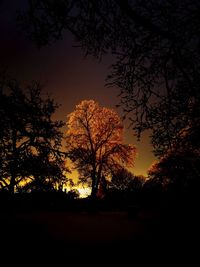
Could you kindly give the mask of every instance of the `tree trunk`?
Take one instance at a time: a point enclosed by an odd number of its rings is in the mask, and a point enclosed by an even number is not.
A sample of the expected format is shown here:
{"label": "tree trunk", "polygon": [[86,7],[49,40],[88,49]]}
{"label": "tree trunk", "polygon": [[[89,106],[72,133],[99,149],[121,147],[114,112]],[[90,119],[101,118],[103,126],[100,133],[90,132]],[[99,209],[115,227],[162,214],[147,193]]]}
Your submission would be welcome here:
{"label": "tree trunk", "polygon": [[92,178],[92,188],[91,195],[91,199],[96,200],[97,196],[98,187],[97,184],[96,180],[96,176],[95,176],[93,177]]}
{"label": "tree trunk", "polygon": [[91,176],[92,180],[92,184],[91,197],[92,200],[96,200],[98,188],[97,181],[96,168],[96,164],[95,159],[93,163],[93,168]]}
{"label": "tree trunk", "polygon": [[10,170],[11,178],[9,186],[9,192],[12,194],[14,194],[14,190],[16,177],[16,168],[17,162],[16,164],[17,158],[17,135],[16,130],[13,130],[12,135],[12,160]]}
{"label": "tree trunk", "polygon": [[102,164],[100,164],[97,175],[96,182],[96,190],[97,190],[96,194],[98,195],[99,190],[99,186],[101,182],[102,170]]}
{"label": "tree trunk", "polygon": [[12,194],[14,194],[15,180],[15,175],[13,174],[11,174],[11,178],[9,186],[9,192]]}
{"label": "tree trunk", "polygon": [[98,189],[97,191],[96,180],[96,176],[92,177],[92,188],[90,197],[90,201],[89,208],[91,213],[96,213],[97,211],[97,193]]}

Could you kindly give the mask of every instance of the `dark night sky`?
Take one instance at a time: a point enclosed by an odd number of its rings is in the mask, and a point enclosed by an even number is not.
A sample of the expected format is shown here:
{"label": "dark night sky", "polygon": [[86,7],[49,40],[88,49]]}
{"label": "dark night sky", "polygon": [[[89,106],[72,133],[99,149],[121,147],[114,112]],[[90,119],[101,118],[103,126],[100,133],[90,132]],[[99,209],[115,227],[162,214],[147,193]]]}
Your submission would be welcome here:
{"label": "dark night sky", "polygon": [[[17,9],[24,8],[27,1],[23,0],[13,1],[7,0],[0,1],[0,70],[6,69],[9,75],[26,83],[36,79],[45,85],[45,89],[56,101],[62,105],[56,114],[56,118],[66,121],[66,115],[74,109],[75,105],[84,99],[92,99],[96,100],[103,106],[114,108],[120,99],[117,98],[118,88],[107,88],[104,86],[105,82],[105,78],[109,71],[109,67],[113,59],[108,56],[100,62],[92,58],[84,58],[81,49],[72,46],[76,45],[70,34],[66,34],[62,40],[50,46],[38,50],[31,41],[27,40],[23,32],[17,31],[15,18]],[[126,130],[125,135],[125,141],[136,145],[138,153],[138,157],[136,161],[136,165],[133,171],[136,174],[146,174],[146,172],[155,158],[151,152],[152,148],[149,144],[148,134],[144,134],[141,141],[137,142],[131,130]]]}

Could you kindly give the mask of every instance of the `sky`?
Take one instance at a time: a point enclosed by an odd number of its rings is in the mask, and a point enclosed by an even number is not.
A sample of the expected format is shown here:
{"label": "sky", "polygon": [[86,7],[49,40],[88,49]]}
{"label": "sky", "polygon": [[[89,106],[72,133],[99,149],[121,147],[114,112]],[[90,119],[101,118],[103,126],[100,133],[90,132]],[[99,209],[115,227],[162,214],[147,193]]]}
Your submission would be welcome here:
{"label": "sky", "polygon": [[[100,62],[91,57],[85,57],[81,50],[73,40],[73,38],[69,33],[65,33],[63,39],[49,46],[38,49],[34,43],[27,39],[26,35],[17,28],[15,19],[17,10],[25,6],[27,0],[0,0],[0,70],[6,69],[8,74],[12,77],[18,79],[26,84],[34,80],[40,81],[45,86],[44,91],[51,95],[61,106],[55,116],[58,119],[66,121],[66,115],[73,111],[75,107],[81,100],[88,99],[94,99],[102,106],[115,109],[121,115],[120,110],[115,107],[119,102],[118,92],[118,88],[111,88],[105,87],[105,79],[109,71],[114,58],[108,55],[104,58]],[[137,141],[132,130],[128,128],[128,121],[125,124],[125,143],[134,144],[138,153],[133,171],[137,175],[141,174],[146,175],[147,170],[155,159],[152,150],[148,133],[144,133],[139,143]]]}

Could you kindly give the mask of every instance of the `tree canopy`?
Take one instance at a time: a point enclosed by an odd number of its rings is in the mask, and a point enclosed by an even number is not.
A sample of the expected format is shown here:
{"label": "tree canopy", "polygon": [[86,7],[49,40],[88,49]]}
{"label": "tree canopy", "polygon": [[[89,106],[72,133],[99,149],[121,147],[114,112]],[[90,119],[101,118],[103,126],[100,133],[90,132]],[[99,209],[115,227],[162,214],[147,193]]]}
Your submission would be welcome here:
{"label": "tree canopy", "polygon": [[102,0],[98,1],[92,0],[64,0],[60,1],[50,0],[31,0],[28,11],[19,15],[19,22],[26,30],[31,38],[37,41],[38,45],[45,45],[60,38],[66,29],[73,33],[77,41],[86,53],[99,58],[107,53],[111,53],[115,56],[116,60],[108,77],[108,85],[117,86],[121,89],[121,99],[119,105],[123,107],[125,115],[129,118],[136,135],[139,137],[142,132],[147,129],[151,130],[152,140],[156,154],[163,155],[177,138],[181,130],[187,127],[189,122],[195,119],[199,119],[199,113],[198,109],[200,96],[199,91],[200,38],[200,22],[199,18],[200,4],[199,0],[184,0],[180,1],[168,0]]}
{"label": "tree canopy", "polygon": [[153,163],[148,172],[150,180],[159,183],[166,189],[172,188],[175,191],[183,192],[186,191],[192,191],[196,190],[199,186],[200,176],[200,162],[199,157],[200,159],[199,136],[199,122],[196,121],[195,125],[190,125],[179,133],[179,142],[174,142],[170,150],[163,156],[157,161]]}
{"label": "tree canopy", "polygon": [[144,183],[145,181],[145,177],[143,176],[139,176],[135,175],[131,172],[124,168],[120,168],[120,169],[115,170],[112,174],[110,185],[111,190],[114,190],[123,192],[127,193],[129,192],[133,192],[140,189]]}
{"label": "tree canopy", "polygon": [[23,181],[23,185],[28,182],[36,185],[38,189],[48,185],[50,189],[56,183],[60,184],[65,177],[63,173],[66,168],[64,164],[64,155],[61,151],[61,147],[62,133],[60,129],[63,125],[63,121],[56,121],[51,118],[58,106],[51,97],[43,98],[41,94],[41,87],[36,81],[26,87],[21,85],[18,81],[2,76],[0,83],[0,187],[8,190],[13,193]]}
{"label": "tree canopy", "polygon": [[89,177],[92,185],[92,196],[96,196],[99,188],[104,179],[115,169],[125,166],[133,166],[135,154],[135,147],[130,145],[123,144],[123,126],[119,117],[115,111],[111,109],[103,107],[93,100],[85,100],[76,106],[75,110],[70,114],[68,116],[68,124],[67,122],[68,129],[66,134],[67,148],[67,152],[69,157],[84,178]]}

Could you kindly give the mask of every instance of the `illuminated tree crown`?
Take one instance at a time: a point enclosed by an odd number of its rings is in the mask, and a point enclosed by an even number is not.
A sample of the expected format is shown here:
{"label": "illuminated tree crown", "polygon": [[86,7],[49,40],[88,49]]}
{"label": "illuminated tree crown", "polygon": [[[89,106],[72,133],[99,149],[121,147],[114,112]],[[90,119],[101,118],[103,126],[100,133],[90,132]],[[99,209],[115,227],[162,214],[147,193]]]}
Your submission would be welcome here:
{"label": "illuminated tree crown", "polygon": [[68,124],[67,122],[68,129],[66,134],[67,146],[67,151],[70,158],[73,162],[81,175],[85,178],[88,177],[92,184],[92,195],[96,196],[99,187],[104,178],[110,174],[115,169],[123,167],[130,167],[134,165],[135,147],[123,144],[123,127],[120,118],[114,110],[103,107],[93,100],[85,100],[78,104],[73,112],[68,115]]}

